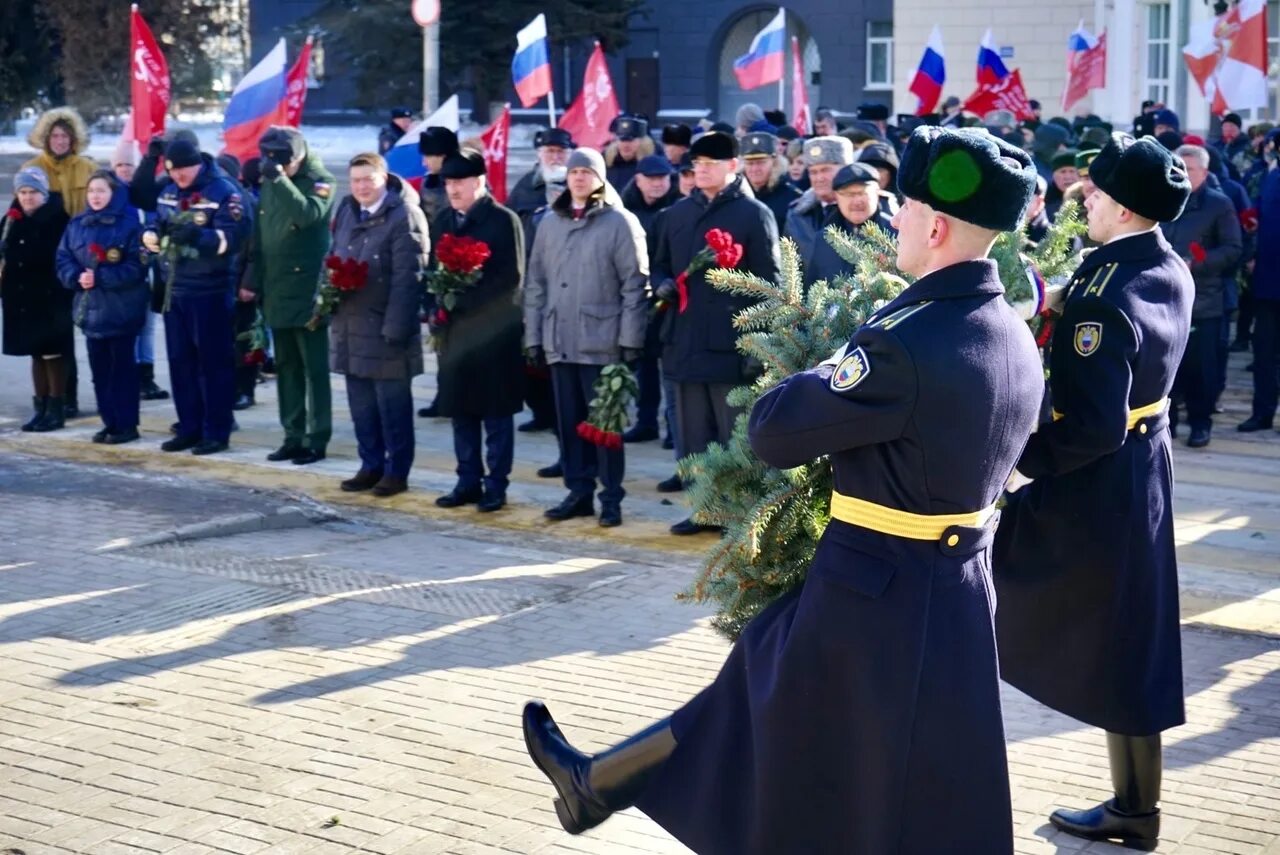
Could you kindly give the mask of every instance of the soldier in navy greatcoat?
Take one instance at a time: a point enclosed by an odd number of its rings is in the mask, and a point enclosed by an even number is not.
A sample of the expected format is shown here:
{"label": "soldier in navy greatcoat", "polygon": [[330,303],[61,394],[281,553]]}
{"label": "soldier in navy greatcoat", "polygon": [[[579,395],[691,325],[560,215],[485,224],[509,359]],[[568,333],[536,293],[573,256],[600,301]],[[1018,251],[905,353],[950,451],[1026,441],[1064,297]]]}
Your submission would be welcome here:
{"label": "soldier in navy greatcoat", "polygon": [[794,467],[829,454],[834,473],[832,516],[803,585],[769,606],[744,629],[716,680],[671,717],[595,757],[574,750],[540,702],[526,705],[523,724],[527,749],[558,791],[556,810],[564,828],[578,834],[634,803],[697,853],[708,855],[962,855],[1007,855],[1013,851],[1011,809],[999,693],[990,568],[996,501],[1035,424],[1043,388],[1039,358],[1029,330],[1005,302],[994,262],[986,257],[999,231],[1018,229],[1037,175],[1029,155],[980,131],[918,128],[904,152],[899,185],[909,200],[893,220],[900,233],[898,265],[919,279],[869,319],[840,352],[818,367],[791,377],[759,399],[751,415],[751,447],[771,466]]}
{"label": "soldier in navy greatcoat", "polygon": [[1096,190],[1087,200],[1089,237],[1101,244],[1074,274],[1051,344],[1050,379],[1053,420],[1032,436],[1011,484],[1033,480],[1011,496],[997,532],[995,558],[1001,674],[1006,681],[1053,708],[1106,731],[1115,797],[1087,811],[1056,811],[1050,818],[1056,827],[1092,840],[1116,840],[1136,848],[1153,849],[1159,836],[1160,732],[1184,722],[1177,572],[1174,540],[1168,397],[1188,339],[1194,286],[1188,267],[1172,250],[1157,225],[1179,218],[1191,190],[1184,163],[1151,138],[1115,134],[1089,166]]}

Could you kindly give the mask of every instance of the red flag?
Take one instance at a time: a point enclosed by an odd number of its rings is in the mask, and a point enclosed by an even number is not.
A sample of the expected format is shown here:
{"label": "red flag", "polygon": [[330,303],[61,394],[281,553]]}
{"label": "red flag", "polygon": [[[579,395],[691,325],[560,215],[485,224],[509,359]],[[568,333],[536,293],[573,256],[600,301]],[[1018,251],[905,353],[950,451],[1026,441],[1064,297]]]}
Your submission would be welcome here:
{"label": "red flag", "polygon": [[791,40],[792,58],[793,117],[792,126],[803,136],[807,136],[811,130],[811,116],[805,83],[803,63],[797,37],[793,36]]}
{"label": "red flag", "polygon": [[1062,109],[1064,113],[1086,96],[1090,90],[1105,88],[1106,60],[1106,31],[1096,38],[1096,44],[1077,50],[1069,50],[1067,81],[1062,100]]}
{"label": "red flag", "polygon": [[964,110],[980,116],[994,110],[1008,110],[1019,120],[1030,119],[1034,116],[1020,76],[1020,70],[1016,69],[1001,80],[981,84],[969,97],[963,105]]}
{"label": "red flag", "polygon": [[577,145],[603,149],[611,139],[609,124],[620,111],[603,50],[598,41],[585,69],[582,91],[561,117],[559,127],[569,131]]}
{"label": "red flag", "polygon": [[150,29],[134,4],[131,11],[130,26],[131,49],[130,54],[131,97],[135,138],[145,143],[155,136],[164,133],[166,113],[170,100],[171,87],[168,66]]}
{"label": "red flag", "polygon": [[295,127],[300,126],[307,92],[306,85],[313,38],[308,36],[302,49],[294,64],[287,74],[286,79],[286,124]]}
{"label": "red flag", "polygon": [[488,185],[493,196],[499,203],[505,202],[507,194],[507,174],[509,135],[511,114],[510,104],[506,104],[497,119],[482,133],[480,137],[484,147],[483,152],[486,168]]}

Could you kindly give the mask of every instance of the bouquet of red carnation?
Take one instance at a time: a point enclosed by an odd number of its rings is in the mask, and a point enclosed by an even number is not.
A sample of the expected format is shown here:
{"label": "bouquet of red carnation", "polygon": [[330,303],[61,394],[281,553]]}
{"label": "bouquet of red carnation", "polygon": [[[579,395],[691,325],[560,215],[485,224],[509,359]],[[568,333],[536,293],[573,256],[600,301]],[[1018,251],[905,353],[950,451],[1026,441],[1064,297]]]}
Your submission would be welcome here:
{"label": "bouquet of red carnation", "polygon": [[[95,270],[102,264],[108,261],[107,250],[99,244],[95,242],[88,245],[87,250],[89,256],[86,269]],[[76,294],[78,298],[74,320],[76,326],[83,327],[87,314],[90,295],[82,289]]]}
{"label": "bouquet of red carnation", "polygon": [[457,304],[458,295],[475,284],[481,276],[483,267],[492,254],[490,247],[482,241],[470,237],[444,234],[435,246],[436,265],[427,275],[427,291],[436,297],[436,301],[446,312],[454,310]]}
{"label": "bouquet of red carnation", "polygon": [[[744,253],[744,247],[735,241],[730,233],[721,229],[711,229],[704,236],[706,246],[695,255],[686,269],[677,276],[675,282],[677,290],[678,312],[682,313],[686,310],[688,302],[688,280],[692,276],[713,268],[735,269],[741,261]],[[657,310],[662,311],[667,308],[667,302],[660,299]]]}
{"label": "bouquet of red carnation", "polygon": [[1259,223],[1259,213],[1257,207],[1251,207],[1239,213],[1239,218],[1241,225],[1246,232],[1253,232],[1257,230]]}
{"label": "bouquet of red carnation", "polygon": [[1198,241],[1192,241],[1189,246],[1189,255],[1193,262],[1197,264],[1201,264],[1207,259],[1207,253],[1204,247]]}
{"label": "bouquet of red carnation", "polygon": [[638,396],[638,385],[633,373],[624,363],[614,363],[603,368],[593,387],[595,397],[590,401],[588,419],[578,424],[576,430],[579,437],[593,444],[612,450],[619,450],[623,448],[622,432],[627,425],[629,405]]}
{"label": "bouquet of red carnation", "polygon": [[24,216],[20,207],[11,207],[6,214],[7,220],[20,220]]}
{"label": "bouquet of red carnation", "polygon": [[306,324],[307,329],[315,330],[335,311],[339,303],[348,295],[363,289],[367,285],[369,268],[368,263],[351,258],[342,258],[336,255],[330,255],[324,261],[322,282],[316,298],[312,316]]}

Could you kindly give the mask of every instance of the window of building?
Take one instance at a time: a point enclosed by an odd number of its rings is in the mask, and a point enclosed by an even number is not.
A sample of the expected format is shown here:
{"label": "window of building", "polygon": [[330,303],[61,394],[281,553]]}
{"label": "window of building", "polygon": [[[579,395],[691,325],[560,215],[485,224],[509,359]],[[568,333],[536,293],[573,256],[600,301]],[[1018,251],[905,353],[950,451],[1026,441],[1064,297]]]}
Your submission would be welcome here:
{"label": "window of building", "polygon": [[1171,34],[1171,24],[1172,12],[1170,2],[1156,2],[1148,5],[1145,33],[1145,56],[1143,98],[1166,104],[1170,103],[1172,69],[1171,60],[1173,53]]}
{"label": "window of building", "polygon": [[893,89],[893,30],[891,22],[867,22],[867,56],[866,89]]}

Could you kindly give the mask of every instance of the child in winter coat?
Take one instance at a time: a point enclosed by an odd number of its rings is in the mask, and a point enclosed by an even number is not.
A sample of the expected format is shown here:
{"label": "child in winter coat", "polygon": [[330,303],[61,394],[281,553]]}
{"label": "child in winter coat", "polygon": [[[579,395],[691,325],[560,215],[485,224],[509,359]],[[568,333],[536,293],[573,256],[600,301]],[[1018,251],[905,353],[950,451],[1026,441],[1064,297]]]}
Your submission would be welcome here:
{"label": "child in winter coat", "polygon": [[93,436],[95,442],[118,445],[139,439],[139,381],[134,342],[144,325],[149,307],[149,292],[141,246],[141,226],[137,212],[129,205],[127,189],[108,170],[94,172],[87,186],[88,209],[71,220],[57,252],[57,271],[63,286],[74,291],[73,320],[85,335],[98,407],[105,427]]}

